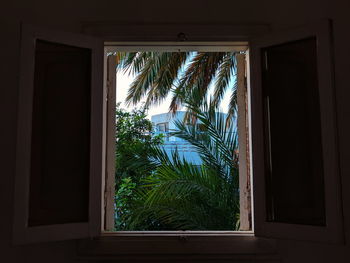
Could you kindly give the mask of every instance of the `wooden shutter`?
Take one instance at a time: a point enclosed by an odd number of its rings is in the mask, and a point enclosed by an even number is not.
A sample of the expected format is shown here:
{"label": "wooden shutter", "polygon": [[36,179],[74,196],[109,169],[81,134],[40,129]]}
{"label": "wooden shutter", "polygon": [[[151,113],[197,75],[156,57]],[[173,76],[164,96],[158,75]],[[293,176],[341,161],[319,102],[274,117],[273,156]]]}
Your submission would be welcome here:
{"label": "wooden shutter", "polygon": [[333,74],[331,27],[329,21],[323,21],[310,26],[271,35],[253,41],[250,46],[252,83],[251,88],[253,181],[255,232],[257,236],[331,242],[341,242],[343,238],[341,196],[339,176]]}
{"label": "wooden shutter", "polygon": [[97,39],[69,33],[60,33],[28,26],[22,26],[19,94],[15,194],[14,227],[13,231],[15,243],[25,243],[72,239],[96,236],[101,232],[101,184],[103,156],[102,152],[103,110],[103,85],[102,81],[103,53],[103,42]]}

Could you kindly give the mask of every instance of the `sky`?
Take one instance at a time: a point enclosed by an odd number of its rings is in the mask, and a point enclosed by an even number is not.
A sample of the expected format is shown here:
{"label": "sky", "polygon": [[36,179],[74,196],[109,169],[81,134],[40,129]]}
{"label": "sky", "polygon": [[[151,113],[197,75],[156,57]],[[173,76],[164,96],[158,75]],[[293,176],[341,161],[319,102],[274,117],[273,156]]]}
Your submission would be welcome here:
{"label": "sky", "polygon": [[[135,108],[142,106],[142,101],[136,106],[132,105],[128,106],[124,103],[127,95],[128,90],[135,76],[130,76],[129,74],[122,71],[117,71],[116,92],[116,102],[121,103],[121,107],[129,111],[131,111]],[[151,120],[151,116],[157,114],[166,113],[169,111],[169,107],[171,100],[171,94],[159,105],[153,105],[148,109],[148,113],[147,118]],[[220,106],[220,111],[227,113],[230,99],[230,93],[226,92]],[[211,95],[214,89],[212,84],[209,89]]]}

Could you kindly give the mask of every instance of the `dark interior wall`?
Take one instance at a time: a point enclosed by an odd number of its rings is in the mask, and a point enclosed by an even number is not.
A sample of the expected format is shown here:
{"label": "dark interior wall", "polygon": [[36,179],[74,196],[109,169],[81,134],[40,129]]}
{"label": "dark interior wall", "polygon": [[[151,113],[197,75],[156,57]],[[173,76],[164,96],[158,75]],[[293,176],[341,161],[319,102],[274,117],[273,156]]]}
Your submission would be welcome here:
{"label": "dark interior wall", "polygon": [[[69,0],[51,1],[38,0],[34,1],[21,1],[14,0],[0,6],[0,30],[1,34],[0,49],[0,70],[1,74],[0,95],[0,114],[1,118],[0,141],[0,174],[1,178],[0,189],[0,256],[5,259],[0,262],[75,262],[75,241],[61,242],[13,247],[11,243],[13,200],[13,182],[15,163],[16,126],[19,62],[20,21],[60,30],[67,31],[80,32],[82,22],[105,21],[114,21],[124,23],[155,23],[164,24],[168,23],[179,24],[269,24],[275,30],[304,24],[311,21],[323,18],[330,18],[334,21],[335,67],[336,94],[339,131],[341,176],[343,191],[343,197],[345,232],[346,238],[350,241],[350,171],[348,163],[350,158],[350,125],[348,120],[350,115],[350,91],[348,78],[350,67],[350,40],[349,35],[350,17],[348,13],[350,9],[349,1],[331,0],[320,1],[316,0],[292,0],[287,1],[273,0],[267,1],[253,0],[243,1],[221,0],[212,1],[194,0],[178,0],[173,2],[157,0],[143,1],[139,0],[129,1],[105,1],[81,0],[73,1]],[[290,241],[278,241],[278,248],[284,262],[350,262],[350,244],[342,246]]]}

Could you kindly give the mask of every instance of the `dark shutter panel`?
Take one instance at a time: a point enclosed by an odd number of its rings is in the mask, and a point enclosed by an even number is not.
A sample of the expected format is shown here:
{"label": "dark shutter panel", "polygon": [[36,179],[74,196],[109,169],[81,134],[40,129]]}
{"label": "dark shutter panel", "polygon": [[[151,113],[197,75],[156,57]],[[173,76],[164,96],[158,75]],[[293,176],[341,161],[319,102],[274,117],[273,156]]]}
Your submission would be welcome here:
{"label": "dark shutter panel", "polygon": [[262,237],[308,240],[327,242],[343,242],[341,195],[339,176],[333,77],[331,26],[329,21],[322,21],[311,25],[283,32],[276,33],[256,39],[251,44],[251,67],[252,83],[251,87],[252,149],[253,171],[254,220],[255,234]]}
{"label": "dark shutter panel", "polygon": [[103,47],[102,42],[85,36],[66,33],[60,33],[24,26],[22,30],[19,116],[17,154],[14,229],[14,238],[16,243],[23,243],[70,239],[94,236],[100,231],[101,203],[102,155],[102,121],[103,97],[102,74]]}

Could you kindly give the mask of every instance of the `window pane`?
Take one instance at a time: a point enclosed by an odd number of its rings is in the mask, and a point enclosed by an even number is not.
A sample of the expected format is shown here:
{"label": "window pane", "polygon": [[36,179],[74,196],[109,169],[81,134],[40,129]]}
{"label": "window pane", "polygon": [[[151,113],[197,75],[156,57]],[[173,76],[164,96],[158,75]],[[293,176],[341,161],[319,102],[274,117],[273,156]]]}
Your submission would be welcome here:
{"label": "window pane", "polygon": [[35,54],[35,71],[33,104],[31,164],[29,226],[69,223],[74,222],[88,222],[89,175],[90,107],[91,50],[37,40]]}
{"label": "window pane", "polygon": [[265,114],[266,162],[268,167],[266,184],[267,194],[267,209],[268,221],[280,222],[296,224],[319,225],[326,225],[324,197],[323,166],[321,132],[317,70],[317,54],[316,39],[312,38],[266,48],[262,50],[264,71],[263,76],[263,86],[265,97]]}

